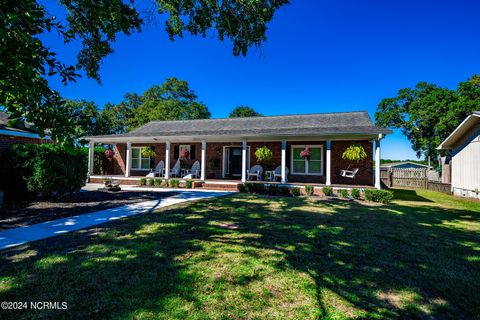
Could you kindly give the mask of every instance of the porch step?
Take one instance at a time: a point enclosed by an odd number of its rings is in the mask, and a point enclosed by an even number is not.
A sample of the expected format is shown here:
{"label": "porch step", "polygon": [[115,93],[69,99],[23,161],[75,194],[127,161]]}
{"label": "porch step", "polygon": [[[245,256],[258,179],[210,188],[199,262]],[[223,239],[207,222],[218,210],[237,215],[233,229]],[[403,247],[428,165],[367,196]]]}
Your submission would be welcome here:
{"label": "porch step", "polygon": [[227,183],[223,184],[217,183],[211,183],[205,182],[202,187],[204,189],[210,190],[229,191],[236,192],[240,190],[240,184],[235,184]]}

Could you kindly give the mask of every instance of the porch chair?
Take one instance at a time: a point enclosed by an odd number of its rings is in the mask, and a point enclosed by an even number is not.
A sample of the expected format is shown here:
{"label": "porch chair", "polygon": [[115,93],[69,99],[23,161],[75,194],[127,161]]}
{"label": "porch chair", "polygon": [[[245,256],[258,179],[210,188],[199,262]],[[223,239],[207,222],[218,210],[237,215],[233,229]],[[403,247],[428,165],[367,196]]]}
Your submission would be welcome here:
{"label": "porch chair", "polygon": [[340,173],[342,177],[351,178],[351,179],[355,178],[356,175],[359,170],[359,168],[355,168],[352,170],[348,170],[348,167],[347,170],[341,170]]}
{"label": "porch chair", "polygon": [[146,176],[148,178],[153,178],[158,175],[160,177],[164,175],[164,169],[165,165],[163,160],[161,160],[154,169],[149,172]]}
{"label": "porch chair", "polygon": [[256,165],[249,169],[248,171],[247,169],[247,180],[249,180],[254,177],[255,177],[257,181],[263,180],[262,179],[263,169],[260,165]]}
{"label": "porch chair", "polygon": [[[280,178],[281,180],[281,166],[277,166],[279,167],[276,167],[273,173],[273,181],[276,181],[277,178]],[[285,182],[289,181],[288,180],[289,171],[288,167],[285,167]]]}
{"label": "porch chair", "polygon": [[181,169],[180,163],[180,159],[178,159],[174,166],[170,169],[169,174],[170,177],[179,177]]}
{"label": "porch chair", "polygon": [[200,168],[200,163],[198,160],[194,162],[190,170],[190,174],[193,179],[193,177],[200,178],[201,172],[200,173],[201,167]]}

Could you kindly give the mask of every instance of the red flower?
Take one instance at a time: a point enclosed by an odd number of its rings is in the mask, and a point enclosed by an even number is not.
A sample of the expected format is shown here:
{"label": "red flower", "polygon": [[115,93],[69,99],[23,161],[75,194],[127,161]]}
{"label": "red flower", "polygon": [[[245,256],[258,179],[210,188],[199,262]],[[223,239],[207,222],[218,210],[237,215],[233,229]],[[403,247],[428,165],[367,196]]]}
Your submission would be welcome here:
{"label": "red flower", "polygon": [[189,153],[188,149],[182,149],[181,154],[181,158],[183,158],[187,159],[189,157]]}
{"label": "red flower", "polygon": [[300,157],[309,159],[311,157],[311,153],[308,147],[305,148],[305,149],[300,152]]}
{"label": "red flower", "polygon": [[106,149],[105,152],[105,156],[109,159],[111,159],[112,158],[114,154],[113,150],[109,149]]}

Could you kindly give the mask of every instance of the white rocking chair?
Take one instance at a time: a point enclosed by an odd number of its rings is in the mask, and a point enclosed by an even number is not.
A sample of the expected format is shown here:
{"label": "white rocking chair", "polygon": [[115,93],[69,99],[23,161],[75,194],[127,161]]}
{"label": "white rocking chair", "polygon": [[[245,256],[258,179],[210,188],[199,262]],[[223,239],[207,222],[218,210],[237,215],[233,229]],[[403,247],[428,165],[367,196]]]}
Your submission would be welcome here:
{"label": "white rocking chair", "polygon": [[180,161],[179,158],[175,164],[171,170],[170,168],[169,175],[171,177],[179,177],[180,175],[181,168],[180,163]]}
{"label": "white rocking chair", "polygon": [[256,165],[252,167],[251,166],[250,170],[247,170],[247,180],[251,180],[251,178],[255,177],[257,181],[263,180],[262,179],[263,168],[259,165]]}
{"label": "white rocking chair", "polygon": [[341,170],[341,172],[340,173],[342,177],[351,178],[351,179],[355,178],[355,177],[359,170],[359,168],[355,168],[352,170]]}

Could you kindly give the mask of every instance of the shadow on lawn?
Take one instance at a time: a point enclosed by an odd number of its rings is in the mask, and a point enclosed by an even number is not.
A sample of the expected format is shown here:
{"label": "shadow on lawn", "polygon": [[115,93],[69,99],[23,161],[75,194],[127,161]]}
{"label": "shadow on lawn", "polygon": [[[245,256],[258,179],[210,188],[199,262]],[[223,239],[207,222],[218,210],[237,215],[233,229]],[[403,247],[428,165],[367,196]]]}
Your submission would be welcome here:
{"label": "shadow on lawn", "polygon": [[[229,250],[228,243],[246,247],[245,254],[260,259],[257,250],[266,249],[273,250],[284,258],[274,266],[279,271],[289,269],[308,273],[315,282],[320,318],[329,318],[331,312],[324,295],[332,293],[346,301],[356,310],[362,310],[365,317],[389,319],[400,318],[473,318],[480,313],[479,260],[469,261],[466,257],[478,255],[472,245],[480,241],[479,231],[470,231],[452,227],[447,223],[460,220],[460,215],[473,212],[448,210],[425,206],[369,206],[348,202],[321,202],[314,204],[332,210],[332,214],[307,212],[304,206],[313,204],[304,198],[292,199],[272,198],[267,201],[255,201],[255,197],[243,195],[198,202],[192,206],[134,218],[103,227],[43,241],[19,251],[12,250],[1,256],[0,275],[9,279],[18,277],[18,281],[6,286],[1,300],[12,301],[29,300],[69,301],[68,315],[75,313],[75,318],[115,315],[130,317],[133,312],[141,310],[153,314],[168,314],[182,319],[189,316],[186,304],[201,309],[202,303],[195,294],[201,284],[200,275],[187,271],[189,256],[202,251],[204,242],[227,245],[223,250]],[[234,284],[241,287],[259,279],[257,275],[234,278]],[[213,253],[205,253],[201,259],[207,261],[214,259]],[[46,311],[46,316],[59,315],[68,316],[58,311]],[[272,202],[282,209],[272,214]],[[18,313],[7,314],[18,319]],[[232,233],[240,236],[231,239]]]}

